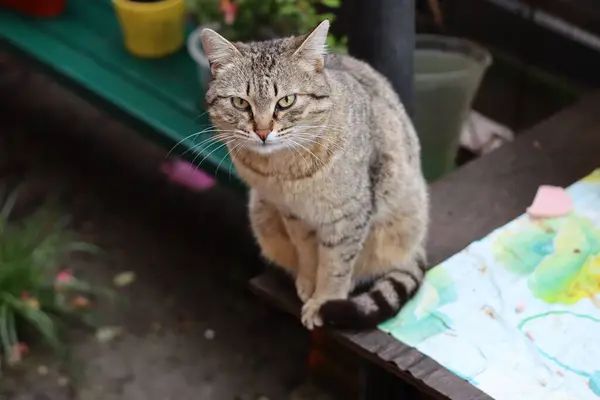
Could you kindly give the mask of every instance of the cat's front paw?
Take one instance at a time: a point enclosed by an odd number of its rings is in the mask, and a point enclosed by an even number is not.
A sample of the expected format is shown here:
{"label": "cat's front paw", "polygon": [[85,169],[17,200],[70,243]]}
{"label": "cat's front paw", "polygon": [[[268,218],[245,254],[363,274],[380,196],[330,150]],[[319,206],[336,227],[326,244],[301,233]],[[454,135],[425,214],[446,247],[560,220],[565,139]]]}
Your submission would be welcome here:
{"label": "cat's front paw", "polygon": [[321,307],[328,299],[310,298],[305,303],[302,308],[302,312],[301,319],[303,324],[307,329],[311,330],[315,328],[323,325],[323,321],[319,313]]}
{"label": "cat's front paw", "polygon": [[295,282],[297,293],[302,302],[305,303],[311,298],[314,292],[314,284],[312,280],[302,277],[297,277]]}

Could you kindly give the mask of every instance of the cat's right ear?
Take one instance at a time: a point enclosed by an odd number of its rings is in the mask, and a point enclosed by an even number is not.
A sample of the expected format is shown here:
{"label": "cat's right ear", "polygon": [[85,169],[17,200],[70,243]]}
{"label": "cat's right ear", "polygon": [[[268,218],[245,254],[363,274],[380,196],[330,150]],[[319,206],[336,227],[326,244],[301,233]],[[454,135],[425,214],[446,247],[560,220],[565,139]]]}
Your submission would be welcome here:
{"label": "cat's right ear", "polygon": [[208,58],[213,76],[224,66],[233,61],[233,59],[236,55],[240,55],[239,51],[233,44],[213,30],[206,28],[202,30],[200,36],[207,59]]}
{"label": "cat's right ear", "polygon": [[324,20],[308,34],[303,37],[301,37],[302,41],[297,49],[295,50],[294,55],[309,61],[311,64],[315,63],[317,71],[322,71],[324,64],[324,57],[327,52],[327,47],[326,45],[328,32],[330,24],[328,20]]}

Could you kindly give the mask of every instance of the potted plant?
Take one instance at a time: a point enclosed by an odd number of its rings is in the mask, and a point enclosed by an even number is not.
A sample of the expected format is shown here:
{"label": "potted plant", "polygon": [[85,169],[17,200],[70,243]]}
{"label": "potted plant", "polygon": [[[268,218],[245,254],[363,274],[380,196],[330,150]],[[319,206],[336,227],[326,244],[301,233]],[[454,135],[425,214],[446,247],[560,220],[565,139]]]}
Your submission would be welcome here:
{"label": "potted plant", "polygon": [[[66,318],[84,321],[89,310],[93,295],[101,292],[76,277],[68,267],[67,255],[74,251],[95,251],[94,246],[76,241],[75,235],[66,226],[66,220],[53,207],[43,207],[34,213],[23,218],[9,219],[11,210],[16,200],[16,194],[12,193],[3,203],[0,197],[0,365],[13,365],[19,362],[28,350],[27,340],[39,337],[61,356],[66,356],[66,350],[61,339],[61,327]],[[32,333],[36,336],[27,336]]]}
{"label": "potted plant", "polygon": [[[232,41],[257,41],[307,33],[325,19],[334,20],[335,16],[330,11],[334,10],[340,6],[340,0],[186,0],[186,6],[189,14],[196,28],[189,36],[187,44],[189,53],[198,65],[198,73],[201,86],[204,91],[210,76],[210,67],[201,45],[200,38],[200,33],[203,28],[209,27],[218,31]],[[334,51],[346,51],[346,41],[344,37],[337,37],[330,35],[328,44],[330,49]]]}
{"label": "potted plant", "polygon": [[185,8],[184,0],[112,0],[122,29],[125,45],[129,52],[137,56],[145,58],[159,58],[173,53],[181,48],[184,42]]}

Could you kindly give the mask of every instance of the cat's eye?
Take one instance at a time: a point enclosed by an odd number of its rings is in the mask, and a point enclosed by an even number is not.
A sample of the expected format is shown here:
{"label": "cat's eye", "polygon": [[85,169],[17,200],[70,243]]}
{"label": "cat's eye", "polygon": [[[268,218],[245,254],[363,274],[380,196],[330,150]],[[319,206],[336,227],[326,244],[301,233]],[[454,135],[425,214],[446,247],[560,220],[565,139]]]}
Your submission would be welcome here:
{"label": "cat's eye", "polygon": [[296,95],[288,95],[278,100],[277,107],[280,109],[285,109],[289,108],[295,104],[296,100]]}
{"label": "cat's eye", "polygon": [[249,102],[239,97],[232,97],[231,100],[233,106],[237,109],[241,111],[246,111],[248,110],[250,106]]}

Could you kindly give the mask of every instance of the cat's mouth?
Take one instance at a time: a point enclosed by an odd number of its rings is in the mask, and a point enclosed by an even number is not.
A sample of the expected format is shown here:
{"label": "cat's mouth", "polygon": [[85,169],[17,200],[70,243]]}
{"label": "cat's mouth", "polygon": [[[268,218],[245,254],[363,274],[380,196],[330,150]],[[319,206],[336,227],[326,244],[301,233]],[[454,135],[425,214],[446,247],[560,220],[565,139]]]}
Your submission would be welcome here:
{"label": "cat's mouth", "polygon": [[271,154],[285,149],[290,147],[279,139],[271,139],[267,138],[267,140],[263,141],[262,140],[253,142],[251,148],[256,152],[260,154]]}
{"label": "cat's mouth", "polygon": [[275,130],[265,135],[260,135],[253,132],[251,140],[252,143],[250,147],[258,153],[265,154],[269,154],[289,147],[281,137],[286,133],[282,131]]}

